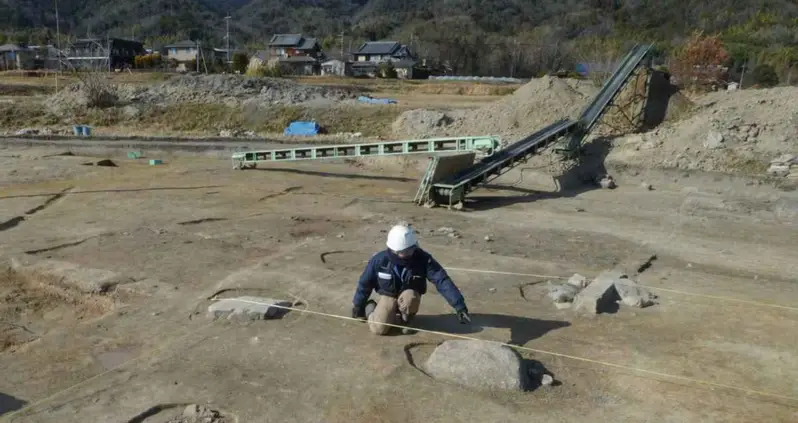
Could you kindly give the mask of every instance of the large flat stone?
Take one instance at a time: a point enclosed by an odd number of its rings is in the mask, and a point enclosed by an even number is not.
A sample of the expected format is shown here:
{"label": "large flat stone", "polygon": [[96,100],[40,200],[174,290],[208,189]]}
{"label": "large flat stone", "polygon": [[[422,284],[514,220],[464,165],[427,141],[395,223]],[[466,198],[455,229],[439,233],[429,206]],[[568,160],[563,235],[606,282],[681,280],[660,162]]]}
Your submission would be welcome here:
{"label": "large flat stone", "polygon": [[280,307],[291,307],[292,303],[288,301],[278,300],[268,298],[248,296],[241,296],[243,297],[227,298],[221,299],[214,302],[208,307],[208,318],[222,318],[242,320],[264,320],[278,317],[283,315],[287,310]]}
{"label": "large flat stone", "polygon": [[526,390],[529,386],[529,376],[522,360],[516,351],[506,346],[486,342],[465,340],[450,340],[444,342],[436,348],[427,361],[423,369],[434,378],[478,390]]}
{"label": "large flat stone", "polygon": [[578,312],[593,314],[597,314],[614,310],[617,306],[618,293],[615,289],[615,282],[625,276],[624,272],[616,271],[605,271],[598,276],[594,281],[576,295],[573,302],[573,309]]}

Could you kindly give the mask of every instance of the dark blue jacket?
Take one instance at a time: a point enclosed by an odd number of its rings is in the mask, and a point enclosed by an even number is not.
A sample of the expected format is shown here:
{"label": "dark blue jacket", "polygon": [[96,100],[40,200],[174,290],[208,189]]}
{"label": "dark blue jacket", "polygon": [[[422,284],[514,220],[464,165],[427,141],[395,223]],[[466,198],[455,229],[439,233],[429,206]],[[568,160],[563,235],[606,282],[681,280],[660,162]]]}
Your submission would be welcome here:
{"label": "dark blue jacket", "polygon": [[426,293],[426,285],[427,279],[434,284],[437,290],[455,311],[460,311],[466,308],[465,301],[461,293],[441,265],[428,253],[418,247],[413,256],[405,260],[397,260],[396,256],[387,249],[372,256],[360,278],[353,300],[354,307],[364,307],[374,289],[381,295],[396,298],[403,290],[412,289],[422,295]]}

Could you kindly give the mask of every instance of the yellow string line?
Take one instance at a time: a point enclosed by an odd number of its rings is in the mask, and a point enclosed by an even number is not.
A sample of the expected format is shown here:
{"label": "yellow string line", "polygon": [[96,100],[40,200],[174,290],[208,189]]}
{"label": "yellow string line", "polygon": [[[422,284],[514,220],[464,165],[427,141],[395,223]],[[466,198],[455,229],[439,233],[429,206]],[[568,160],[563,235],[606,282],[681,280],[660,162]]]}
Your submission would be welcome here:
{"label": "yellow string line", "polygon": [[[544,350],[515,345],[499,341],[489,340],[468,336],[388,323],[378,322],[368,322],[401,329],[405,328],[424,333],[467,340],[486,342],[525,351],[558,357],[578,361],[610,367],[687,382],[714,387],[785,400],[798,402],[798,397],[791,397],[759,390],[749,389],[700,379],[654,371],[603,361]],[[235,302],[240,302],[273,307],[281,309],[350,321],[364,322],[362,319],[298,308],[237,298]],[[212,298],[211,301],[218,301],[223,300],[218,298]]]}
{"label": "yellow string line", "polygon": [[[766,307],[777,308],[794,311],[798,311],[798,307],[794,307],[777,304],[748,300],[746,300],[730,297],[696,293],[654,286],[638,284],[638,286],[650,289],[690,296],[700,297],[718,300],[748,304]],[[446,267],[447,270],[466,272],[507,275],[531,277],[550,279],[568,279],[568,277],[525,273],[521,273],[498,271],[477,269],[473,269],[450,267]]]}

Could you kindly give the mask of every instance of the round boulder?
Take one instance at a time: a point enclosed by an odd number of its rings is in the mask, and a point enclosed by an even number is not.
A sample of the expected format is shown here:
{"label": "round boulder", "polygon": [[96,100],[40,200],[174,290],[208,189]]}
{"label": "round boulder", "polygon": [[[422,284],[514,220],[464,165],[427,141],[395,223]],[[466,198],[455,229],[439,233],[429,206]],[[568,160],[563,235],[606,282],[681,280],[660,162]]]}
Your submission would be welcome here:
{"label": "round boulder", "polygon": [[430,356],[425,365],[425,371],[434,378],[479,390],[507,390],[522,391],[527,389],[529,385],[529,378],[522,359],[516,351],[506,346],[486,342],[466,340],[448,340],[439,345]]}

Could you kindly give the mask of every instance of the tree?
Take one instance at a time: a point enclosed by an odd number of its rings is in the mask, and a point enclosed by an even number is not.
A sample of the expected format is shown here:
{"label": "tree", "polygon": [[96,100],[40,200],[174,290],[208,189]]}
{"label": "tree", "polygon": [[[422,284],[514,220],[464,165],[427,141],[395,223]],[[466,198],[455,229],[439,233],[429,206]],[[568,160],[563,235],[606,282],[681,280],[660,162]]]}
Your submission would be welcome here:
{"label": "tree", "polygon": [[232,68],[233,72],[237,72],[242,74],[246,72],[249,62],[249,58],[246,53],[241,52],[237,52],[232,55]]}
{"label": "tree", "polygon": [[378,68],[377,72],[377,76],[380,78],[393,79],[397,78],[397,72],[395,68],[392,63],[388,62],[389,63],[381,63]]}
{"label": "tree", "polygon": [[766,64],[760,64],[753,69],[751,78],[755,84],[765,87],[772,87],[778,85],[779,79],[772,65]]}
{"label": "tree", "polygon": [[699,31],[694,33],[676,54],[674,62],[670,67],[673,75],[684,85],[698,86],[715,84],[722,79],[726,72],[724,66],[729,59],[729,55],[722,42],[718,36],[706,36]]}

